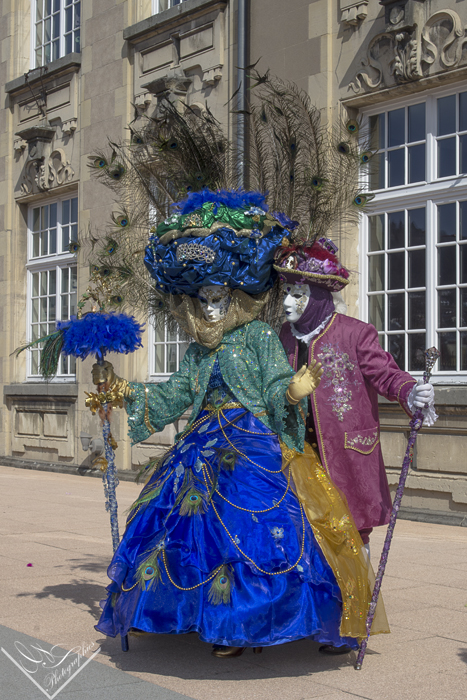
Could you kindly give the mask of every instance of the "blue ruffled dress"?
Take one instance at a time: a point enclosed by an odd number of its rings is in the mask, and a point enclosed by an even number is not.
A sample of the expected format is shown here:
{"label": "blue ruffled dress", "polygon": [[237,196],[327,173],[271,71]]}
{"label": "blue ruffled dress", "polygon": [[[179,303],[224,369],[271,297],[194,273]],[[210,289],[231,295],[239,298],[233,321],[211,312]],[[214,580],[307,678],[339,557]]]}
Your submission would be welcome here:
{"label": "blue ruffled dress", "polygon": [[230,646],[269,646],[308,637],[324,644],[358,646],[356,639],[339,637],[342,606],[339,586],[318,545],[300,504],[291,488],[288,468],[282,469],[282,455],[278,438],[250,412],[238,404],[223,381],[217,360],[209,381],[206,404],[188,433],[169,452],[132,507],[125,532],[108,570],[112,582],[96,629],[109,636],[124,635],[132,629],[155,633],[181,634],[195,631],[203,641]]}

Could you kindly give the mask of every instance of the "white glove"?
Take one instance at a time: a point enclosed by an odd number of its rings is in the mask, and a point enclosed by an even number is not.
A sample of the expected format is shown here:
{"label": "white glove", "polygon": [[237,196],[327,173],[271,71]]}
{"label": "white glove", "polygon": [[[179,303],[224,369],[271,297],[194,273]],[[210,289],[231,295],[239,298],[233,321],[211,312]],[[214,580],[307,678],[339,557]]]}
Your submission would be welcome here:
{"label": "white glove", "polygon": [[421,408],[424,416],[423,424],[427,427],[433,426],[438,418],[434,408],[434,388],[430,383],[424,384],[423,379],[419,379],[411,391],[407,399],[408,406],[412,414],[417,410]]}

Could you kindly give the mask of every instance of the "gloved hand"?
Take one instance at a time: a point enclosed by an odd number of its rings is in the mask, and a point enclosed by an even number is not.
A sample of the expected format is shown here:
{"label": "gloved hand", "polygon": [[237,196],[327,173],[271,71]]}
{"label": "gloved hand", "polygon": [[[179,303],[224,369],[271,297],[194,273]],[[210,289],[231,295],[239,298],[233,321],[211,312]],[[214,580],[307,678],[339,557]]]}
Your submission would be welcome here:
{"label": "gloved hand", "polygon": [[419,379],[417,384],[415,384],[407,398],[408,407],[412,414],[418,409],[422,409],[423,415],[423,425],[427,427],[434,425],[438,417],[435,411],[434,404],[434,389],[432,385],[423,383],[423,379]]}
{"label": "gloved hand", "polygon": [[311,394],[319,385],[323,371],[321,363],[313,360],[308,367],[305,365],[295,374],[290,383],[286,393],[286,397],[289,403],[293,405],[297,404],[302,399]]}
{"label": "gloved hand", "polygon": [[127,381],[117,376],[114,371],[113,364],[105,360],[102,364],[95,363],[92,368],[92,379],[94,384],[98,386],[103,385],[106,391],[113,391],[118,393],[123,397],[127,398],[131,392],[130,388]]}
{"label": "gloved hand", "polygon": [[432,385],[428,383],[426,384],[421,384],[417,383],[413,388],[410,393],[408,397],[408,401],[409,405],[415,406],[417,408],[424,408],[430,404],[434,404],[434,389]]}

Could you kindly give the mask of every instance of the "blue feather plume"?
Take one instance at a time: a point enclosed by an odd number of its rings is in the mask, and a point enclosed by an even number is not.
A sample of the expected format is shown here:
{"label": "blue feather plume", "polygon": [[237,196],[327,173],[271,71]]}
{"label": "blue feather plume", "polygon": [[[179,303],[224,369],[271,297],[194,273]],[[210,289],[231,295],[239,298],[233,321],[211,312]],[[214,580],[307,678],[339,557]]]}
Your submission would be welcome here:
{"label": "blue feather plume", "polygon": [[69,321],[57,322],[57,329],[63,332],[63,342],[62,353],[84,359],[90,355],[95,354],[100,360],[107,352],[112,352],[128,354],[142,346],[141,336],[144,326],[137,323],[134,317],[121,314],[87,313],[80,320],[73,316]]}

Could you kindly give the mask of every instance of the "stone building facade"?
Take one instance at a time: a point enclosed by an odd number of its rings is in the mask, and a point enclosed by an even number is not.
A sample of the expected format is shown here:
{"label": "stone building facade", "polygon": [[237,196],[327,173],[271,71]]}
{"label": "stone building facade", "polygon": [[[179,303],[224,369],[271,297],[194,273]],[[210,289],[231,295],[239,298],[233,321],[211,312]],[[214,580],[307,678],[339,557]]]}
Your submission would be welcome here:
{"label": "stone building facade", "polygon": [[[403,368],[421,377],[421,349],[437,344],[443,355],[433,377],[440,420],[433,428],[421,431],[403,505],[413,516],[455,523],[467,522],[467,194],[467,9],[455,0],[288,0],[80,0],[0,0],[0,381],[3,399],[0,409],[0,460],[7,464],[89,466],[91,458],[81,442],[98,435],[99,425],[84,408],[84,391],[90,389],[90,360],[83,363],[62,362],[57,378],[45,384],[38,378],[38,353],[11,354],[17,346],[54,328],[55,320],[69,317],[87,283],[87,266],[69,248],[81,230],[104,227],[113,208],[112,193],[89,176],[88,155],[111,139],[124,138],[127,124],[136,115],[152,114],[160,94],[169,90],[193,107],[203,110],[206,104],[234,138],[238,124],[226,104],[239,85],[237,36],[243,12],[246,20],[241,32],[248,64],[261,59],[257,68],[294,81],[309,93],[326,118],[358,117],[377,151],[368,186],[376,195],[359,226],[337,228],[333,233],[345,265],[355,272],[346,294],[348,313],[375,324],[383,344]],[[132,380],[163,381],[176,368],[185,347],[176,336],[158,334],[148,326],[142,349],[130,357],[115,358],[116,372]],[[398,407],[381,400],[382,441],[390,482],[396,485],[408,433],[407,418]],[[119,469],[129,469],[170,445],[176,429],[170,426],[143,445],[131,448],[127,439],[124,416],[113,415]]]}

